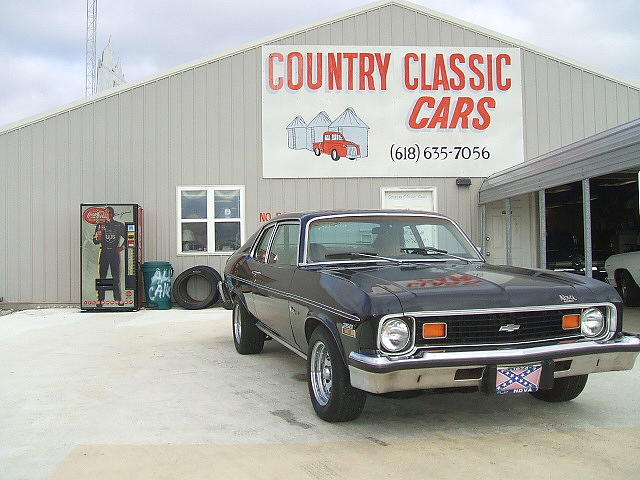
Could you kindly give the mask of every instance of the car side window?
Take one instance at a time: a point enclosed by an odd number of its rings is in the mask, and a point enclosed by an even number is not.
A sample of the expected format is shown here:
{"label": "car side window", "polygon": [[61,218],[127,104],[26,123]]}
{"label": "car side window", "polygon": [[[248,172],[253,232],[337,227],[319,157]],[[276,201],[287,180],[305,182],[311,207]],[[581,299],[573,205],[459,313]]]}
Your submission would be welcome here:
{"label": "car side window", "polygon": [[277,230],[269,252],[269,256],[268,263],[283,266],[295,266],[297,262],[298,246],[300,226],[297,224],[281,224]]}
{"label": "car side window", "polygon": [[259,241],[255,251],[255,257],[258,261],[262,262],[266,262],[267,248],[268,250],[269,243],[274,227],[270,225],[264,232],[262,236]]}

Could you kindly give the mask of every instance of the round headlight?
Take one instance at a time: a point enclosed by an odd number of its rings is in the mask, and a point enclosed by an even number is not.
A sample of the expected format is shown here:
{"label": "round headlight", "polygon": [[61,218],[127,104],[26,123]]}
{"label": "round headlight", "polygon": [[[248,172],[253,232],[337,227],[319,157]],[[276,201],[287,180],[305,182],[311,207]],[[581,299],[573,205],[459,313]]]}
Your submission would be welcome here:
{"label": "round headlight", "polygon": [[411,332],[408,324],[403,319],[397,318],[391,318],[384,321],[380,330],[380,344],[386,351],[393,352],[398,352],[404,349],[408,345],[411,338]]}
{"label": "round headlight", "polygon": [[603,313],[598,308],[587,308],[582,311],[581,316],[581,330],[582,334],[588,337],[595,337],[601,334],[605,325],[605,319]]}

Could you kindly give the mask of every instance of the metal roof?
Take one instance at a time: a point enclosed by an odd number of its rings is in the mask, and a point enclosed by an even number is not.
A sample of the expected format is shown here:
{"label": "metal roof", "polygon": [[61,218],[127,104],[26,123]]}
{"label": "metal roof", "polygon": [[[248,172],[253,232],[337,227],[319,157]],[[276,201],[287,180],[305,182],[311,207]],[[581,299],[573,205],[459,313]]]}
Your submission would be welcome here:
{"label": "metal roof", "polygon": [[329,126],[332,127],[356,127],[369,128],[357,115],[352,107],[348,107],[345,111],[334,120]]}
{"label": "metal roof", "polygon": [[472,30],[488,37],[534,53],[581,69],[606,79],[640,90],[640,84],[619,78],[596,68],[559,55],[497,32],[427,8],[404,0],[381,0],[350,10],[346,11],[325,19],[260,39],[220,53],[181,65],[135,82],[131,82],[96,94],[31,117],[14,122],[0,127],[0,135],[59,114],[64,113],[135,88],[190,70],[268,44],[273,44],[285,38],[323,26],[339,20],[356,16],[366,12],[394,5],[402,7],[431,17],[436,19]]}
{"label": "metal roof", "polygon": [[479,203],[482,204],[505,199],[532,192],[624,170],[640,170],[640,118],[615,127],[502,171],[496,173],[485,179],[479,191]]}
{"label": "metal roof", "polygon": [[307,125],[303,118],[301,116],[297,116],[285,127],[288,129],[299,127],[306,127]]}
{"label": "metal roof", "polygon": [[309,122],[308,126],[311,127],[325,127],[330,125],[332,121],[325,111],[320,111],[314,118],[314,119]]}

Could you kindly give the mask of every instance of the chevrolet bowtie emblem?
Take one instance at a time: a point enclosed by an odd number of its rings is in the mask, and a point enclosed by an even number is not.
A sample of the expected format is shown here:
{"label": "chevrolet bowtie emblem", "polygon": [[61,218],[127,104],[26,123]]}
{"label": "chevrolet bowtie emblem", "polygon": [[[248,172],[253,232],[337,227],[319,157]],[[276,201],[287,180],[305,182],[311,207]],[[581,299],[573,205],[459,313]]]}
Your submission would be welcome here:
{"label": "chevrolet bowtie emblem", "polygon": [[518,330],[520,327],[520,325],[512,324],[508,324],[500,327],[499,330],[501,332],[512,332]]}

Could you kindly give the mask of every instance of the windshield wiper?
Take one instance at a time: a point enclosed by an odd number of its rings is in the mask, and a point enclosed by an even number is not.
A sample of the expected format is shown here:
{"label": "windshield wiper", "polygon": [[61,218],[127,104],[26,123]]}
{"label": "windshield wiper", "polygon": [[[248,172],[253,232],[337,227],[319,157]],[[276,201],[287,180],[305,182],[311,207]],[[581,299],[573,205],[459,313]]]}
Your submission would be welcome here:
{"label": "windshield wiper", "polygon": [[334,253],[326,254],[324,258],[339,258],[343,257],[360,258],[370,258],[398,263],[406,263],[402,260],[378,255],[376,253],[346,252],[341,252],[339,253]]}
{"label": "windshield wiper", "polygon": [[449,256],[448,257],[456,259],[463,261],[467,263],[471,263],[469,259],[449,253],[445,250],[440,249],[433,247],[427,246],[422,247],[413,247],[401,248],[400,250],[407,253],[413,254],[418,253],[416,254],[429,255],[433,253]]}

